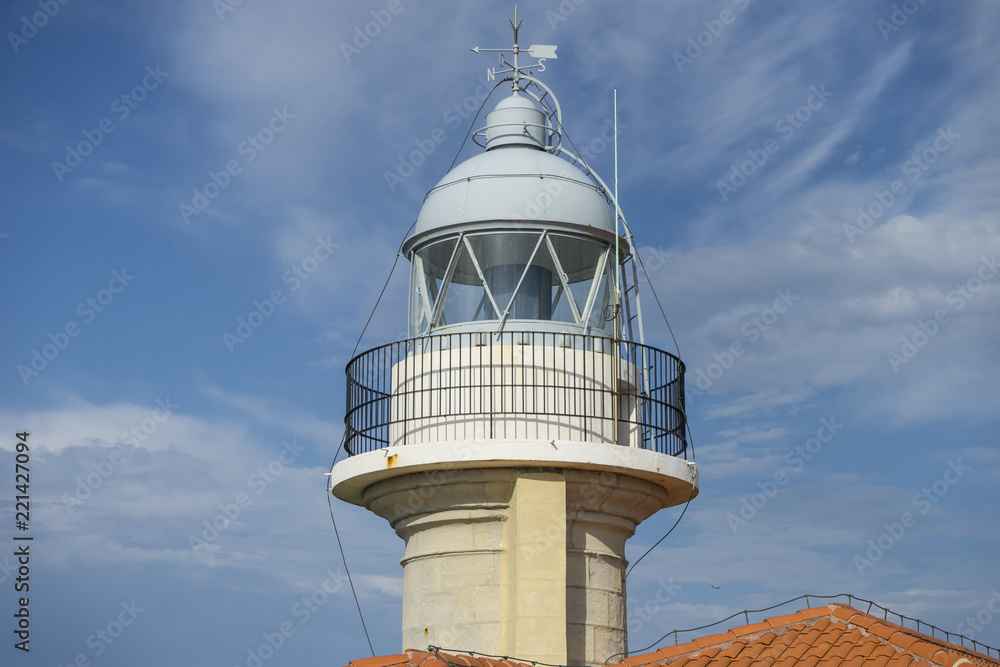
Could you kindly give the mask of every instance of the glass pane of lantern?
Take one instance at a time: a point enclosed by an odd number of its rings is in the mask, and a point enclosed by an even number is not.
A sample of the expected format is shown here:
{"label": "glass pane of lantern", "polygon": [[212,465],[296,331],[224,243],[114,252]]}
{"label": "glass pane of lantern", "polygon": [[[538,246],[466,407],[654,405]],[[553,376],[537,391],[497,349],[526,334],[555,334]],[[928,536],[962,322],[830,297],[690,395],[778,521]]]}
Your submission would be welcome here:
{"label": "glass pane of lantern", "polygon": [[429,319],[426,303],[427,299],[426,289],[423,281],[424,277],[419,261],[414,260],[411,266],[411,291],[409,299],[409,336],[414,337],[419,335],[426,329]]}
{"label": "glass pane of lantern", "polygon": [[607,267],[598,278],[598,288],[590,318],[590,326],[596,329],[601,329],[609,333],[613,333],[614,326],[611,309],[614,295],[614,274],[613,262],[609,261]]}
{"label": "glass pane of lantern", "polygon": [[[607,244],[572,236],[549,233],[546,238],[552,243],[552,251],[540,232],[491,232],[466,236],[474,254],[458,236],[424,247],[412,257],[410,308],[410,333],[415,336],[427,333],[429,319],[436,310],[439,294],[444,294],[438,319],[431,328],[466,322],[498,320],[509,304],[508,320],[553,320],[579,325],[552,256],[553,250],[568,279],[569,288],[579,313],[583,316],[598,267],[603,263]],[[606,307],[612,301],[613,269],[609,266],[599,275],[588,325],[611,332],[613,326],[604,319]],[[500,311],[495,310],[482,284],[484,277]],[[451,276],[447,286],[443,282],[450,272]]]}
{"label": "glass pane of lantern", "polygon": [[[583,316],[598,267],[603,261],[604,254],[608,248],[606,244],[574,237],[551,235],[551,240],[561,266],[567,275],[571,292],[581,316]],[[603,321],[602,304],[610,303],[611,294],[606,270],[599,275],[595,301],[589,321],[590,326],[610,331],[610,325]],[[566,294],[561,292],[561,282],[557,279],[552,288],[551,297],[555,305],[551,319],[572,323],[576,322],[573,312]]]}
{"label": "glass pane of lantern", "polygon": [[[574,237],[551,234],[550,239],[558,257],[561,265],[571,283],[576,283],[582,281],[591,282],[597,266],[607,245],[595,241]],[[581,302],[580,307],[584,307]]]}
{"label": "glass pane of lantern", "polygon": [[454,238],[431,245],[422,249],[412,257],[411,278],[411,290],[409,302],[410,318],[410,336],[416,336],[425,333],[450,259],[458,239]]}
{"label": "glass pane of lantern", "polygon": [[428,276],[432,276],[440,281],[444,276],[458,239],[459,238],[455,237],[435,243],[420,250],[419,254],[423,263],[425,272]]}
{"label": "glass pane of lantern", "polygon": [[553,279],[553,268],[551,258],[544,244],[539,247],[541,232],[523,233],[510,232],[474,235],[468,238],[497,305],[502,311],[510,305],[508,319],[551,320],[551,287]]}
{"label": "glass pane of lantern", "polygon": [[463,242],[456,256],[456,267],[451,281],[446,287],[443,307],[440,319],[436,322],[435,327],[464,322],[495,320],[499,318],[486,293],[467,248]]}

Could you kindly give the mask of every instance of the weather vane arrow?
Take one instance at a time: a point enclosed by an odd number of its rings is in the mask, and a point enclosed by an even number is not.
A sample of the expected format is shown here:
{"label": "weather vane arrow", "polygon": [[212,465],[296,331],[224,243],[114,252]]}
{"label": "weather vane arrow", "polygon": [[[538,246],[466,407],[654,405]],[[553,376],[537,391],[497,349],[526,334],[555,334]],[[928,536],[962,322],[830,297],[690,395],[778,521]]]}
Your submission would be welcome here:
{"label": "weather vane arrow", "polygon": [[[518,32],[523,22],[517,20],[517,9],[515,4],[514,15],[514,20],[509,22],[514,34],[514,43],[512,47],[507,49],[490,49],[477,46],[469,50],[478,54],[482,52],[501,52],[500,61],[501,67],[505,66],[510,69],[501,69],[491,68],[486,71],[490,81],[494,80],[498,74],[513,73],[514,89],[518,89],[517,81],[531,70],[538,68],[539,73],[545,71],[545,59],[557,59],[556,51],[557,45],[532,45],[523,51],[520,47],[518,41]],[[539,62],[523,65],[519,64],[519,55],[522,51]],[[513,63],[508,62],[502,55],[509,52],[513,55]]]}

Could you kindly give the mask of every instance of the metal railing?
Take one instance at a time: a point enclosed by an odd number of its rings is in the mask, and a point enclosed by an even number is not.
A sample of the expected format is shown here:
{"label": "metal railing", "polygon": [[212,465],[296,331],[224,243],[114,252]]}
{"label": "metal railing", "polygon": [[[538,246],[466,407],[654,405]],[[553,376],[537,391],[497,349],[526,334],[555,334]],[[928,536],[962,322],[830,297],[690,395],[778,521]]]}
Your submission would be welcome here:
{"label": "metal railing", "polygon": [[684,399],[684,364],[676,357],[662,350],[632,342],[582,334],[507,331],[475,333],[469,332],[435,335],[386,344],[355,356],[347,366],[346,450],[350,456],[390,446],[475,438],[562,439],[640,447],[673,456],[686,455]]}

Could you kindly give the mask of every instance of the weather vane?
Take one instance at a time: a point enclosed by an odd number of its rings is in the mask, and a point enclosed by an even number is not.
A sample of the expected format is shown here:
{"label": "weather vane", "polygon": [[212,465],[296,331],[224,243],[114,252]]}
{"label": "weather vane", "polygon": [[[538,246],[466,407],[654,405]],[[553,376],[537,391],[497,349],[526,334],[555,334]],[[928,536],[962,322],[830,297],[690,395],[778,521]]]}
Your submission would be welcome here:
{"label": "weather vane", "polygon": [[[557,59],[556,51],[557,45],[532,45],[523,51],[531,57],[537,59],[537,62],[523,65],[519,63],[519,55],[522,51],[518,42],[518,33],[523,21],[517,21],[517,8],[515,4],[514,13],[514,19],[508,22],[513,31],[514,41],[512,48],[508,49],[490,49],[475,47],[470,50],[476,53],[485,52],[499,52],[499,69],[495,67],[487,69],[487,76],[490,81],[495,80],[498,75],[512,73],[513,84],[512,86],[515,91],[519,90],[518,80],[537,68],[537,72],[545,71],[545,59]],[[513,54],[513,63],[509,62],[504,56],[508,52]]]}

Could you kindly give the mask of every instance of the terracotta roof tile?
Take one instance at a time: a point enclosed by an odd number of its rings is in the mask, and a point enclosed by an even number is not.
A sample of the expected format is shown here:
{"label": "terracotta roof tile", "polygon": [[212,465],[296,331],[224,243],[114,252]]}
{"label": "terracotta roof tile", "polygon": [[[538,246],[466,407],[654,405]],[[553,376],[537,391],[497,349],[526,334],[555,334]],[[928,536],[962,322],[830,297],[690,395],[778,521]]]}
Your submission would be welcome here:
{"label": "terracotta roof tile", "polygon": [[949,664],[953,656],[953,654],[939,648],[932,657],[932,661],[937,663],[944,664]]}
{"label": "terracotta roof tile", "polygon": [[909,654],[903,653],[897,653],[888,663],[889,667],[907,667],[914,662],[913,658]]}
{"label": "terracotta roof tile", "polygon": [[[680,654],[677,652],[671,650],[676,647],[670,646],[658,648],[655,653],[646,655],[653,656],[658,654],[660,658],[672,658]],[[656,657],[652,657],[653,660],[657,659]]]}
{"label": "terracotta roof tile", "polygon": [[[702,637],[683,644],[662,647],[652,653],[626,658],[618,664],[622,667],[668,666],[673,667],[932,667],[936,665],[955,667],[960,660],[967,660],[975,667],[1000,667],[1000,660],[958,645],[935,638],[845,605],[835,603],[824,607],[817,607],[734,628],[726,632]],[[523,662],[464,655],[440,654],[444,661],[428,651],[409,650],[404,654],[354,660],[348,667],[448,667],[446,663],[471,667],[531,667]]]}
{"label": "terracotta roof tile", "polygon": [[939,647],[926,641],[918,641],[911,645],[908,650],[917,655],[928,660],[932,660],[935,655],[939,651]]}
{"label": "terracotta roof tile", "polygon": [[814,618],[827,617],[830,615],[830,611],[829,607],[823,606],[798,611],[798,613],[802,616],[803,620],[808,620]]}
{"label": "terracotta roof tile", "polygon": [[897,653],[898,649],[890,645],[880,643],[870,656],[871,659],[881,658],[883,657],[888,659]]}
{"label": "terracotta roof tile", "polygon": [[831,658],[837,658],[841,660],[845,659],[853,648],[853,644],[842,642],[831,647],[831,648],[824,657],[828,659]]}
{"label": "terracotta roof tile", "polygon": [[722,650],[716,655],[717,659],[730,661],[738,656],[746,650],[747,645],[745,641],[741,640],[738,640],[728,647]]}
{"label": "terracotta roof tile", "polygon": [[888,624],[887,622],[880,622],[872,625],[868,628],[869,632],[878,636],[884,639],[888,639],[898,631],[897,626]]}
{"label": "terracotta roof tile", "polygon": [[820,644],[815,644],[809,647],[802,657],[803,660],[812,659],[821,659],[827,653],[831,646],[831,644],[825,642]]}
{"label": "terracotta roof tile", "polygon": [[789,646],[784,655],[797,659],[801,658],[811,646],[811,643],[799,642]]}
{"label": "terracotta roof tile", "polygon": [[918,637],[910,633],[903,631],[897,631],[888,637],[889,643],[904,649],[909,649],[914,644],[922,640]]}
{"label": "terracotta roof tile", "polygon": [[765,622],[761,622],[739,627],[730,631],[737,636],[745,636],[767,631],[771,629],[771,626]]}
{"label": "terracotta roof tile", "polygon": [[[968,656],[951,654],[944,651],[940,651],[935,657],[935,661],[947,667],[952,667],[964,658],[965,659],[974,660]],[[981,662],[977,658],[973,662]]]}
{"label": "terracotta roof tile", "polygon": [[848,619],[850,623],[870,631],[872,627],[883,623],[883,620],[873,616],[872,616],[858,612]]}
{"label": "terracotta roof tile", "polygon": [[395,655],[367,658],[354,660],[349,663],[350,667],[389,667],[395,665],[405,665],[409,663],[409,656],[402,654]]}
{"label": "terracotta roof tile", "polygon": [[703,648],[733,641],[735,637],[732,633],[728,632],[725,633],[712,635],[693,640],[693,643],[697,645],[699,648]]}
{"label": "terracotta roof tile", "polygon": [[754,660],[768,646],[762,640],[758,640],[754,642],[747,644],[742,654]]}
{"label": "terracotta roof tile", "polygon": [[706,667],[712,661],[712,657],[707,655],[703,655],[693,658],[687,663],[689,667]]}
{"label": "terracotta roof tile", "polygon": [[885,645],[876,638],[869,636],[862,641],[855,644],[855,648],[852,652],[854,655],[849,654],[849,657],[860,656],[869,659],[873,657],[878,649]]}
{"label": "terracotta roof tile", "polygon": [[669,658],[682,655],[699,649],[698,645],[692,642],[685,643],[671,646],[660,647],[657,652],[666,658]]}
{"label": "terracotta roof tile", "polygon": [[836,644],[845,642],[850,643],[859,643],[864,637],[862,631],[857,628],[849,628],[843,630],[837,638]]}
{"label": "terracotta roof tile", "polygon": [[771,628],[775,628],[800,622],[804,619],[800,615],[797,611],[796,613],[775,617],[766,621],[770,626]]}
{"label": "terracotta roof tile", "polygon": [[871,657],[866,663],[866,667],[884,667],[890,661],[890,656],[886,655],[880,655],[875,657]]}

